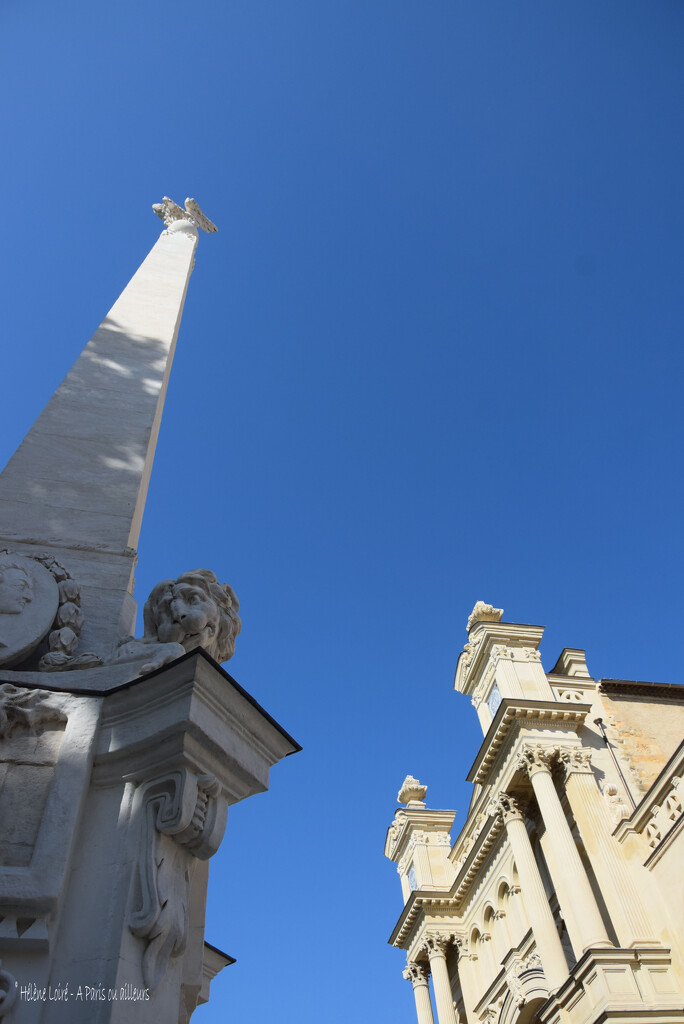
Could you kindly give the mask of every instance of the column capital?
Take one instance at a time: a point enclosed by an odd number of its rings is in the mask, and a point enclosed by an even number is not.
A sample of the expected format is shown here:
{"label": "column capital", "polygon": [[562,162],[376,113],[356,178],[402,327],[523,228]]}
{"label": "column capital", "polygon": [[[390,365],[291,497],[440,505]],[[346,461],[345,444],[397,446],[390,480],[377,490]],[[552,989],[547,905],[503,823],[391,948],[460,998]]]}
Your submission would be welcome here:
{"label": "column capital", "polygon": [[562,747],[559,751],[559,762],[565,778],[574,773],[592,774],[592,751],[587,748],[582,748]]}
{"label": "column capital", "polygon": [[435,957],[446,960],[446,951],[451,939],[450,935],[445,935],[435,932],[429,932],[425,935],[424,946],[431,961]]}
{"label": "column capital", "polygon": [[458,952],[458,956],[459,960],[464,960],[477,959],[476,955],[471,952],[469,940],[466,936],[453,936],[453,942]]}
{"label": "column capital", "polygon": [[410,981],[414,989],[419,985],[429,985],[428,981],[430,972],[428,963],[423,962],[409,961],[402,973],[403,978]]}
{"label": "column capital", "polygon": [[524,820],[522,811],[516,798],[505,792],[499,792],[490,802],[487,809],[490,816],[495,817],[500,817],[506,825],[510,820]]}
{"label": "column capital", "polygon": [[530,778],[538,772],[542,771],[550,774],[553,764],[558,752],[558,748],[554,746],[549,746],[538,744],[531,744],[527,743],[523,745],[517,763],[517,769],[525,772]]}

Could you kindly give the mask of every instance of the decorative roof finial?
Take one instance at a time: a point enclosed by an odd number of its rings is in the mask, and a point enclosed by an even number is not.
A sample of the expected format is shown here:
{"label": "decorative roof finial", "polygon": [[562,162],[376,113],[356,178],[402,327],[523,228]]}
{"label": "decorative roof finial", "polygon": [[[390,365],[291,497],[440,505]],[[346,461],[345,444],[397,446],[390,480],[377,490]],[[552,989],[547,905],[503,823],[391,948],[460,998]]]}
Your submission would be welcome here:
{"label": "decorative roof finial", "polygon": [[217,232],[217,228],[204,214],[194,198],[185,198],[185,211],[168,197],[164,195],[162,203],[153,204],[153,210],[163,221],[167,228],[176,221],[188,221],[195,226],[209,233]]}
{"label": "decorative roof finial", "polygon": [[419,780],[411,775],[408,775],[405,779],[399,792],[397,798],[399,802],[412,806],[418,805],[423,806],[428,787],[420,784]]}
{"label": "decorative roof finial", "polygon": [[470,632],[472,628],[477,622],[484,621],[496,622],[501,621],[504,609],[494,608],[491,604],[487,604],[482,601],[477,601],[467,621],[467,631]]}

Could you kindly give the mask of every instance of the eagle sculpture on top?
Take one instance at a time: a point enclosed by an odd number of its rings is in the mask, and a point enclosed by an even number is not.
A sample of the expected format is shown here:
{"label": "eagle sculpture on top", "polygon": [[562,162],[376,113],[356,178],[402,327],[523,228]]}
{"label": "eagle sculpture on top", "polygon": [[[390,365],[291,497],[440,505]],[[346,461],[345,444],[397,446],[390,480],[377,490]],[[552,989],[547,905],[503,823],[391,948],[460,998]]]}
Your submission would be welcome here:
{"label": "eagle sculpture on top", "polygon": [[161,203],[153,204],[153,209],[167,227],[175,221],[182,220],[189,221],[206,232],[216,232],[217,228],[203,213],[194,198],[185,198],[185,210],[165,195]]}

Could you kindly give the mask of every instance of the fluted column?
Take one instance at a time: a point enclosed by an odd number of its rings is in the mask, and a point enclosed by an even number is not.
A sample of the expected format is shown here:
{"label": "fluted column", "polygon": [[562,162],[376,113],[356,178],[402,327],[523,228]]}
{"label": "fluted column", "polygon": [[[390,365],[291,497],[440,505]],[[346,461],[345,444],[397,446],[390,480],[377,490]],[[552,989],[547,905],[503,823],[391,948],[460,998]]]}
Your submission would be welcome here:
{"label": "fluted column", "polygon": [[560,751],[560,760],[564,775],[567,796],[585,846],[610,910],[613,904],[619,912],[611,913],[619,941],[625,946],[656,941],[656,937],[644,905],[643,897],[632,877],[629,866],[618,857],[618,845],[611,835],[613,826],[606,803],[600,794],[591,767],[591,751],[585,748],[568,748]]}
{"label": "fluted column", "polygon": [[536,949],[542,961],[544,971],[550,991],[557,989],[568,977],[568,967],[543,883],[532,848],[523,816],[516,800],[508,794],[500,793],[490,805],[489,814],[498,814],[503,819],[519,876],[523,900],[535,940]]}
{"label": "fluted column", "polygon": [[434,991],[438,1020],[438,1024],[457,1024],[454,1008],[450,981],[446,961],[446,949],[450,940],[440,934],[428,933],[425,944],[430,963],[430,967],[433,979]]}
{"label": "fluted column", "polygon": [[519,767],[527,773],[531,782],[547,834],[547,840],[552,854],[550,867],[561,910],[568,929],[575,953],[578,958],[589,948],[595,946],[612,946],[610,941],[593,892],[552,779],[551,765],[557,753],[557,749],[536,745],[525,745],[519,761]]}
{"label": "fluted column", "polygon": [[427,964],[415,962],[409,962],[403,973],[403,977],[411,982],[415,1000],[418,1024],[434,1024],[434,1021],[429,989],[429,970]]}

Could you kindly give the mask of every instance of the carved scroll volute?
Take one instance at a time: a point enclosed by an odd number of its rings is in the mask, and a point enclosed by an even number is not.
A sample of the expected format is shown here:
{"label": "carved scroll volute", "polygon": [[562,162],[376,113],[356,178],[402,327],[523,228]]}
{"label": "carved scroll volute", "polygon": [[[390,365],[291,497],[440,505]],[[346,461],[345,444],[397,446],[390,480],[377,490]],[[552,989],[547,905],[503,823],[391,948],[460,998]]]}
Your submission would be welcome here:
{"label": "carved scroll volute", "polygon": [[152,993],[157,989],[166,972],[170,958],[179,956],[184,952],[187,940],[190,888],[196,859],[206,860],[218,849],[225,829],[228,807],[220,795],[220,785],[212,775],[196,774],[183,767],[146,784],[142,793],[144,832],[138,864],[139,909],[130,914],[129,929],[136,935],[147,940],[142,966],[145,983]]}

